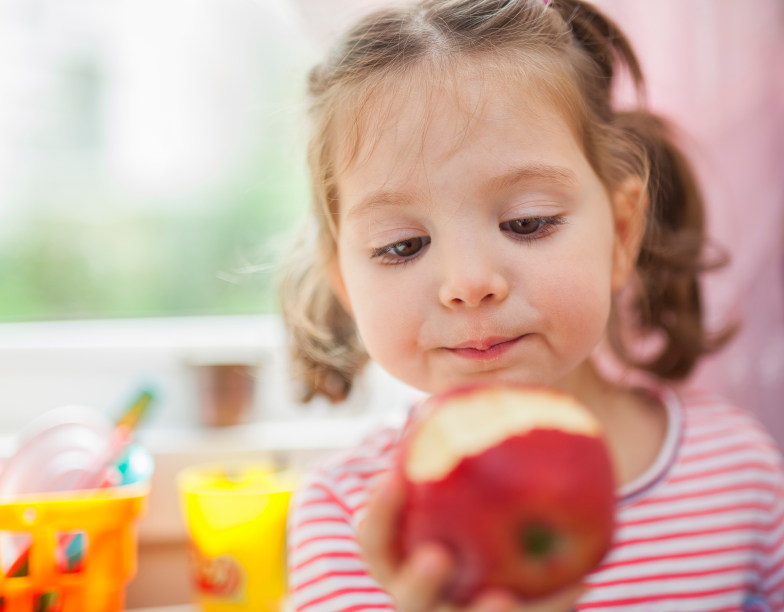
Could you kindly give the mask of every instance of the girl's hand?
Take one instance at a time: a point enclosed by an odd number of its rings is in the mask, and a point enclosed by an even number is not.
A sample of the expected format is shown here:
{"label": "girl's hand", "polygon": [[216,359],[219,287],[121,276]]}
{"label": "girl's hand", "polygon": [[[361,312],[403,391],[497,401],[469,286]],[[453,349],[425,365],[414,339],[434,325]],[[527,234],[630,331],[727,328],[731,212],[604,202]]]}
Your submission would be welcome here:
{"label": "girl's hand", "polygon": [[522,603],[509,592],[501,590],[488,591],[478,597],[466,608],[461,609],[443,599],[442,592],[454,570],[454,562],[446,549],[436,543],[425,544],[417,548],[408,559],[401,560],[395,555],[393,541],[404,499],[403,487],[398,476],[393,473],[371,495],[366,514],[359,531],[359,541],[371,574],[394,599],[399,612],[568,612],[586,588],[581,585],[568,588],[550,597],[530,603]]}

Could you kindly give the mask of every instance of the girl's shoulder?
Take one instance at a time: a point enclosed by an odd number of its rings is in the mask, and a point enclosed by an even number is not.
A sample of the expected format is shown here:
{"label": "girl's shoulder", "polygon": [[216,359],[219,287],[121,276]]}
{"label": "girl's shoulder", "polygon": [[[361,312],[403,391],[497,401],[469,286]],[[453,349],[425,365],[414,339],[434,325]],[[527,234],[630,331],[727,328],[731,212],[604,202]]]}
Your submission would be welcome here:
{"label": "girl's shoulder", "polygon": [[[576,609],[619,609],[632,602],[635,609],[687,609],[678,603],[689,602],[688,609],[754,610],[750,595],[755,594],[774,604],[773,593],[780,593],[784,580],[784,549],[781,545],[784,528],[784,475],[778,448],[754,415],[712,392],[675,390],[657,386],[652,390],[666,407],[669,421],[666,441],[652,469],[620,491],[614,544],[606,558],[588,580],[590,588]],[[780,604],[770,609],[784,610]]]}
{"label": "girl's shoulder", "polygon": [[396,453],[399,441],[402,436],[404,425],[387,425],[375,428],[363,438],[359,444],[350,448],[331,452],[321,457],[311,464],[309,472],[338,479],[353,475],[367,474],[388,466]]}
{"label": "girl's shoulder", "polygon": [[340,481],[350,478],[366,478],[378,472],[385,472],[392,464],[402,438],[410,426],[418,405],[417,402],[393,406],[386,414],[369,419],[372,423],[359,443],[347,448],[330,452],[320,457],[309,466],[308,474],[336,481]]}
{"label": "girl's shoulder", "polygon": [[712,449],[728,452],[732,450],[752,450],[776,463],[781,463],[781,453],[775,441],[756,416],[748,410],[713,392],[696,389],[677,393],[683,415],[683,445],[690,449],[708,452]]}
{"label": "girl's shoulder", "polygon": [[306,472],[293,500],[293,516],[311,519],[313,513],[335,518],[339,516],[355,527],[360,520],[369,495],[378,481],[384,477],[394,464],[399,441],[403,431],[403,424],[385,426],[374,430],[353,448],[328,453],[310,465]]}
{"label": "girl's shoulder", "polygon": [[662,386],[654,386],[650,390],[665,405],[668,421],[665,439],[654,462],[645,473],[619,490],[621,505],[630,507],[640,503],[649,504],[651,499],[663,497],[681,503],[689,496],[698,494],[697,489],[701,487],[713,487],[719,490],[726,486],[751,486],[755,483],[766,489],[770,483],[782,479],[782,457],[776,443],[754,415],[717,394],[699,390],[676,390]]}
{"label": "girl's shoulder", "polygon": [[702,486],[721,486],[751,488],[768,491],[775,489],[781,494],[784,461],[776,442],[754,414],[717,394],[701,390],[670,392],[668,409],[676,427],[671,427],[670,436],[677,439],[673,445],[669,467],[664,475],[665,488],[680,495],[693,494]]}

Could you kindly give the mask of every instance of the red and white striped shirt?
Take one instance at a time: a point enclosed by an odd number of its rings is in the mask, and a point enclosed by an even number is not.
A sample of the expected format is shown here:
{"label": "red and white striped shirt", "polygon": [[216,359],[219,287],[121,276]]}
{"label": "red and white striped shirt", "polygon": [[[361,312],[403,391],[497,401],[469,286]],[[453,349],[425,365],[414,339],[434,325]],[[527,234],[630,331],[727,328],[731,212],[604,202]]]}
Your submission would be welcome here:
{"label": "red and white striped shirt", "polygon": [[[784,611],[784,473],[781,456],[770,436],[745,412],[714,396],[693,393],[679,397],[665,390],[661,396],[668,413],[668,434],[654,464],[639,478],[620,489],[614,545],[598,568],[586,578],[589,588],[576,605],[575,610],[633,610],[639,612],[675,612]],[[372,436],[356,449],[329,457],[317,464],[296,496],[289,519],[289,577],[292,601],[296,612],[352,612],[395,609],[393,599],[368,575],[355,534],[373,484],[390,469],[402,429],[386,429]]]}

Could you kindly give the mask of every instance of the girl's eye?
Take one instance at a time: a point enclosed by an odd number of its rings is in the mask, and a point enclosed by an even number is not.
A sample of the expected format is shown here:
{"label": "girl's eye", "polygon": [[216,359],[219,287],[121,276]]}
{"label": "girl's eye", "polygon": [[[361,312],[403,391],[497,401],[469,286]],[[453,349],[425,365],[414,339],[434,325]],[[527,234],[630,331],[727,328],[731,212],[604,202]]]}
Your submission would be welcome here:
{"label": "girl's eye", "polygon": [[392,263],[397,263],[409,260],[418,254],[431,241],[429,236],[421,236],[400,241],[374,250],[372,258],[382,257],[392,261]]}
{"label": "girl's eye", "polygon": [[555,226],[560,225],[566,222],[563,216],[556,215],[548,217],[536,217],[517,219],[505,222],[500,224],[500,229],[510,232],[520,239],[527,241],[536,240],[548,236],[554,230]]}
{"label": "girl's eye", "polygon": [[538,218],[528,218],[526,219],[516,219],[509,222],[509,227],[514,233],[524,235],[530,235],[537,231],[543,224],[544,219]]}
{"label": "girl's eye", "polygon": [[390,245],[387,252],[402,257],[409,257],[420,251],[424,245],[423,237],[417,237]]}

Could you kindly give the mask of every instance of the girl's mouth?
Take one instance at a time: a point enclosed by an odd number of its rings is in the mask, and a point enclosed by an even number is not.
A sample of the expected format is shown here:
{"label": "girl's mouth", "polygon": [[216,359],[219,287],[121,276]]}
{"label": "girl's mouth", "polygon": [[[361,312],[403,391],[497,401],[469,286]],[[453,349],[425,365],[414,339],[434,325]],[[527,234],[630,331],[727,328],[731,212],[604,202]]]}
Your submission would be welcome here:
{"label": "girl's mouth", "polygon": [[485,360],[497,357],[510,349],[527,335],[524,334],[520,336],[512,338],[493,337],[484,339],[480,341],[471,341],[452,347],[444,347],[450,352],[460,357],[468,359]]}

